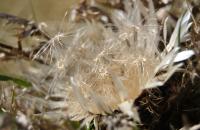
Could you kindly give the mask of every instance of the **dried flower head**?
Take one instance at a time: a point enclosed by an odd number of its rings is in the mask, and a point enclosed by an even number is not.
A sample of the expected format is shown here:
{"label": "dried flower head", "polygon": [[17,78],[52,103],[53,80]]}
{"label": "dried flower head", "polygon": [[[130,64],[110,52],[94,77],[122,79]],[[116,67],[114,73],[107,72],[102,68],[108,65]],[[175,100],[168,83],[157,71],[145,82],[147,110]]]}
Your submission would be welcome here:
{"label": "dried flower head", "polygon": [[[179,53],[178,44],[185,34],[189,26],[188,23],[190,16],[189,11],[179,20],[176,28],[168,44],[164,50],[161,53],[158,48],[158,44],[160,40],[159,28],[154,11],[153,4],[151,0],[148,1],[148,8],[143,5],[139,0],[135,1],[124,1],[124,10],[115,10],[109,13],[109,17],[112,21],[112,23],[104,24],[93,19],[82,22],[75,22],[67,21],[65,31],[61,32],[48,42],[49,52],[52,59],[50,72],[49,73],[53,78],[52,82],[47,83],[50,87],[48,97],[50,108],[54,110],[53,112],[63,111],[62,112],[73,120],[80,120],[89,117],[94,117],[95,115],[111,113],[115,110],[120,109],[129,115],[133,115],[131,103],[139,96],[144,89],[150,88],[163,85],[168,79],[182,64],[174,64],[174,62],[178,62],[184,60],[193,55],[193,51],[186,51]],[[51,101],[52,97],[58,97],[63,100]],[[44,48],[40,52],[48,50]]]}

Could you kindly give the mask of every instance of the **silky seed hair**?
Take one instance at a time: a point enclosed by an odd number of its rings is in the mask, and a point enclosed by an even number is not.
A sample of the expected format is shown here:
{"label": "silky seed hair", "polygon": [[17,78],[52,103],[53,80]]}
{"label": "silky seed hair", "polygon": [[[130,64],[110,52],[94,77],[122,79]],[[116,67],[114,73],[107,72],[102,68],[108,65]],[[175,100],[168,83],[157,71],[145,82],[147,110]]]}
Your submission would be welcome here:
{"label": "silky seed hair", "polygon": [[[144,89],[155,87],[163,85],[182,64],[174,64],[179,51],[178,42],[178,28],[182,28],[181,38],[183,38],[188,28],[188,22],[190,15],[188,12],[178,21],[177,26],[168,44],[164,50],[161,53],[158,48],[158,44],[160,40],[160,30],[155,13],[152,1],[148,0],[148,7],[145,6],[139,0],[127,1],[123,3],[125,10],[114,9],[108,13],[112,23],[105,24],[100,21],[91,18],[84,21],[73,21],[77,16],[76,10],[72,10],[69,18],[65,23],[65,28],[49,41],[47,45],[48,49],[44,47],[37,53],[37,57],[43,55],[42,53],[48,53],[51,60],[49,72],[47,74],[53,77],[52,81],[46,82],[47,86],[49,87],[47,97],[50,113],[56,113],[65,117],[66,116],[73,120],[91,119],[98,115],[105,115],[119,109],[128,114],[133,116],[132,105],[131,105]],[[63,100],[53,101],[51,97],[56,97]],[[158,74],[161,70],[164,73]],[[179,59],[179,61],[184,60],[184,59]],[[100,7],[98,8],[105,9]]]}

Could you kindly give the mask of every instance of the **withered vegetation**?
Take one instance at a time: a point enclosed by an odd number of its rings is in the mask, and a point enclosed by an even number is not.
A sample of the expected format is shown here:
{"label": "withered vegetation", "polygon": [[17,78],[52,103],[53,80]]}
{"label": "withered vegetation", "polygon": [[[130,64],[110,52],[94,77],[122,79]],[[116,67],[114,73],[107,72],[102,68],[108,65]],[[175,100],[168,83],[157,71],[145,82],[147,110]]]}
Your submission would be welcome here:
{"label": "withered vegetation", "polygon": [[[0,105],[1,109],[0,116],[0,130],[10,130],[14,129],[27,130],[67,130],[84,129],[91,130],[95,129],[106,130],[132,130],[198,130],[200,122],[200,21],[200,2],[193,0],[188,0],[184,1],[178,0],[80,0],[80,2],[73,6],[64,16],[63,21],[38,22],[10,14],[0,12]],[[52,24],[48,23],[56,22]]]}

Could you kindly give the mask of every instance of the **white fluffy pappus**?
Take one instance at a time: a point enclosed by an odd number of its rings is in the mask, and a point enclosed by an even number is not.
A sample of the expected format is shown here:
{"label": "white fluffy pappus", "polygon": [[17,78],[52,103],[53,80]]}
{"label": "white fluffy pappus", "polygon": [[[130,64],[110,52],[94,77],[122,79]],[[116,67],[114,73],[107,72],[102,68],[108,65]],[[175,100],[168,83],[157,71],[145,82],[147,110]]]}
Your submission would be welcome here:
{"label": "white fluffy pappus", "polygon": [[[190,50],[179,53],[179,49],[178,44],[188,30],[189,26],[190,13],[186,12],[179,20],[169,42],[163,52],[159,51],[158,46],[160,35],[152,1],[149,1],[149,6],[148,10],[139,0],[134,2],[134,6],[125,3],[125,12],[118,10],[113,11],[110,16],[116,29],[115,30],[98,22],[93,21],[87,22],[75,23],[68,21],[66,29],[59,41],[51,40],[56,49],[52,48],[51,51],[51,55],[53,60],[50,72],[54,77],[53,84],[49,83],[51,87],[51,92],[49,96],[57,95],[63,98],[65,100],[48,102],[50,107],[55,108],[55,104],[59,104],[56,110],[60,111],[73,120],[80,120],[95,116],[100,114],[104,115],[113,111],[119,109],[131,116],[135,116],[131,107],[133,102],[141,93],[144,89],[151,88],[163,85],[182,64],[180,63],[174,64],[175,62],[179,62],[192,56],[194,52]],[[165,72],[159,75],[157,75],[161,71]],[[164,32],[164,37],[166,37],[166,32]]]}

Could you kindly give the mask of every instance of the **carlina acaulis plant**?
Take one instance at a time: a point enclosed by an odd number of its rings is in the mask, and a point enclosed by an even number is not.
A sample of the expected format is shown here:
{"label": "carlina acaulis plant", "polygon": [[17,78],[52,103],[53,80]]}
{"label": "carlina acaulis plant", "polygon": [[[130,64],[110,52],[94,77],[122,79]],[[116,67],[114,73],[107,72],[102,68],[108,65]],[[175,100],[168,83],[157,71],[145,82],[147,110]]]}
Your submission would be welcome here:
{"label": "carlina acaulis plant", "polygon": [[[101,1],[88,0],[81,3],[68,12],[66,18],[68,19],[62,21],[61,28],[56,35],[51,38],[47,43],[43,45],[39,51],[34,55],[33,59],[40,57],[45,59],[48,63],[47,69],[41,69],[41,73],[47,77],[52,77],[48,79],[37,79],[40,81],[33,79],[35,88],[42,90],[46,97],[45,99],[39,99],[34,102],[36,106],[41,112],[43,116],[53,118],[63,117],[75,121],[85,120],[86,123],[94,119],[100,115],[107,115],[111,114],[116,110],[122,111],[125,114],[133,118],[138,118],[133,106],[134,101],[141,93],[145,89],[153,88],[164,85],[167,80],[183,65],[181,61],[188,59],[195,53],[191,50],[180,51],[180,43],[184,40],[190,25],[190,11],[185,12],[178,21],[169,41],[167,41],[167,18],[163,27],[159,27],[152,0],[147,0],[148,5],[144,5],[140,0],[132,0],[122,1],[122,6],[113,6],[118,4],[114,0],[110,4],[112,11],[103,6]],[[161,40],[160,33],[161,28],[164,28],[163,34],[165,47],[162,51],[157,47]]]}
{"label": "carlina acaulis plant", "polygon": [[[134,101],[141,93],[145,89],[161,86],[183,65],[180,61],[182,61],[192,56],[195,53],[191,50],[179,52],[180,48],[179,45],[187,32],[189,27],[190,13],[189,11],[182,15],[178,22],[173,32],[169,41],[165,41],[166,45],[162,51],[159,51],[158,45],[160,40],[160,28],[157,21],[153,4],[151,0],[148,0],[148,6],[144,6],[143,3],[138,0],[123,2],[124,10],[116,9],[109,11],[102,7],[93,1],[91,3],[95,8],[103,10],[104,13],[92,12],[93,10],[85,5],[84,9],[78,7],[69,12],[68,20],[64,22],[66,28],[63,29],[44,46],[35,56],[39,56],[46,54],[50,57],[51,61],[50,60],[51,67],[48,74],[53,76],[53,80],[48,83],[49,89],[48,98],[50,107],[57,110],[51,112],[61,112],[72,120],[92,119],[100,115],[106,115],[111,113],[115,110],[120,110],[129,115],[134,117],[134,112],[132,106]],[[50,97],[57,96],[64,100],[52,101]],[[165,39],[167,36],[166,26],[163,33]],[[164,27],[168,23],[166,20]]]}

